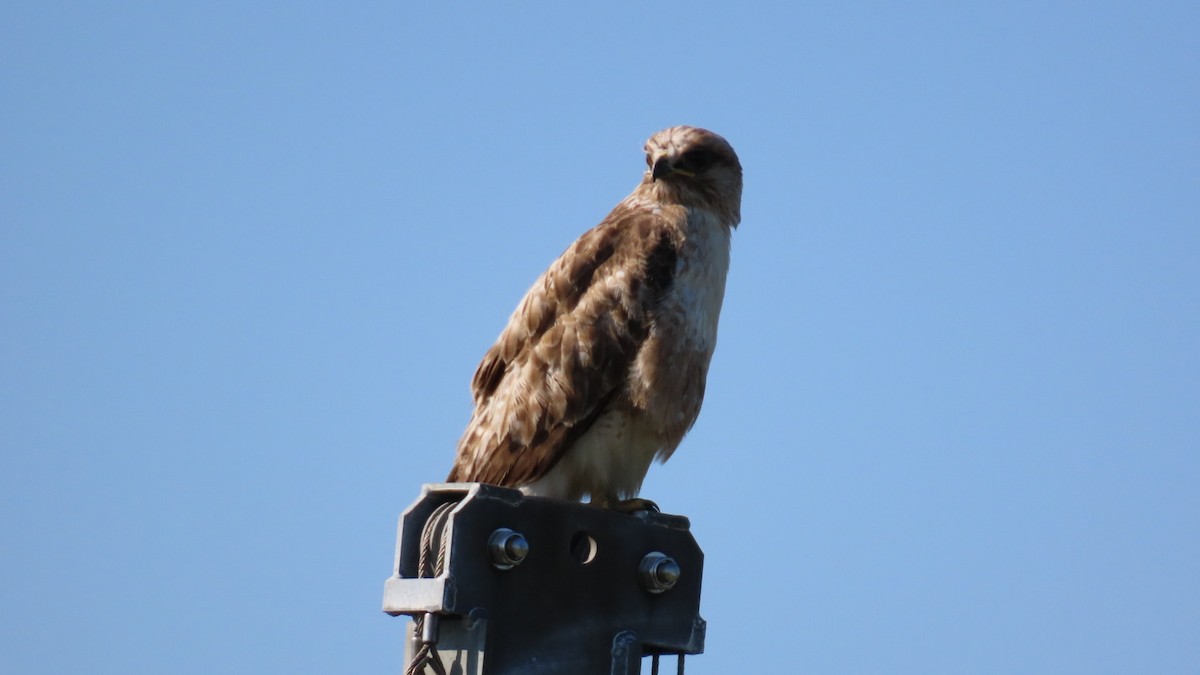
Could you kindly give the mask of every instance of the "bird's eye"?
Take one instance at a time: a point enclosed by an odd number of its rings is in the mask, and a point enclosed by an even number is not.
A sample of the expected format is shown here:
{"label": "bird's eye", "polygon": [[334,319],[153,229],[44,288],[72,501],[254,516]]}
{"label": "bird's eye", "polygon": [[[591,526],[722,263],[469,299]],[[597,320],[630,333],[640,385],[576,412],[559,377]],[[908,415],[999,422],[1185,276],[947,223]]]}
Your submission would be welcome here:
{"label": "bird's eye", "polygon": [[712,151],[705,149],[693,149],[684,153],[680,159],[679,166],[694,173],[698,173],[702,172],[711,166],[715,160],[715,156]]}

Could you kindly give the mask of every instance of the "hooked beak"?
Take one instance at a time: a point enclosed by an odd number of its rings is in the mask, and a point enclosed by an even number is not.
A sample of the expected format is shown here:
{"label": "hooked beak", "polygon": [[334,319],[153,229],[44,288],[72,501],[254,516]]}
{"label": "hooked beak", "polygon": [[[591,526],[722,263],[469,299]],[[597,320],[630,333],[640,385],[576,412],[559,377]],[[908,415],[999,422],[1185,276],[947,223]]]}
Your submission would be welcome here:
{"label": "hooked beak", "polygon": [[652,179],[657,181],[659,179],[673,172],[671,164],[668,158],[663,157],[656,160],[651,170]]}
{"label": "hooked beak", "polygon": [[679,166],[674,165],[668,157],[662,157],[655,161],[651,171],[652,179],[656,181],[667,176],[678,175],[688,177],[694,177],[696,174],[692,171]]}

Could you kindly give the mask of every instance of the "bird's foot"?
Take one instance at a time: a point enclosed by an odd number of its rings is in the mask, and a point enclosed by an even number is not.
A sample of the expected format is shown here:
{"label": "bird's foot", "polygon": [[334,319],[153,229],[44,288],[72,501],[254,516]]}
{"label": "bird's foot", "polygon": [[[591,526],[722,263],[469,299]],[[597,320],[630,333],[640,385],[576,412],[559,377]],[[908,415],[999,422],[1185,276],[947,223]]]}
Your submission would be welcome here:
{"label": "bird's foot", "polygon": [[639,512],[643,512],[660,513],[661,511],[657,504],[650,500],[642,498],[633,498],[610,503],[605,506],[611,510],[626,514],[633,514]]}

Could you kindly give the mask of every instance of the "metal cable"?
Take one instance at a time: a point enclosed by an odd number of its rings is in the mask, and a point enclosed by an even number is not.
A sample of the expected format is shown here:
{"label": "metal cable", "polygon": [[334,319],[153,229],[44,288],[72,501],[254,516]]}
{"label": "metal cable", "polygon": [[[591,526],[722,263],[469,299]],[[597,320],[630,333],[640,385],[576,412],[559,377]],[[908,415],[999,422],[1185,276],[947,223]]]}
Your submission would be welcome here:
{"label": "metal cable", "polygon": [[[660,654],[651,654],[651,675],[659,675],[660,661]],[[685,655],[681,653],[677,657],[677,675],[684,675],[684,671]]]}
{"label": "metal cable", "polygon": [[[436,578],[444,572],[449,537],[445,536],[451,510],[459,504],[455,502],[448,502],[435,508],[423,526],[421,538],[418,571],[418,578]],[[448,675],[436,648],[436,624],[432,636],[425,636],[425,627],[428,615],[423,614],[414,617],[414,633],[421,641],[420,647],[415,650],[411,661],[405,672],[406,675],[423,675],[428,665],[436,675]],[[436,547],[435,559],[430,559]],[[435,614],[429,621],[437,619]]]}

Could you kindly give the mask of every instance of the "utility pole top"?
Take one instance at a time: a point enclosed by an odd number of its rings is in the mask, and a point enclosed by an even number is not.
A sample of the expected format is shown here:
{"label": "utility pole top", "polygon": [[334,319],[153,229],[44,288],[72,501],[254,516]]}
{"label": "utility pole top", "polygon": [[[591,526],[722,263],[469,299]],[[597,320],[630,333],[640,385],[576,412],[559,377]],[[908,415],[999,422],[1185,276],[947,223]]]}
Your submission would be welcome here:
{"label": "utility pole top", "polygon": [[415,617],[410,644],[410,673],[430,672],[466,675],[555,674],[637,675],[644,655],[675,655],[702,653],[706,622],[698,615],[704,555],[690,532],[688,518],[652,512],[625,514],[580,503],[525,496],[516,490],[475,483],[426,484],[419,499],[401,515],[393,575],[386,583],[382,610],[390,614]]}

